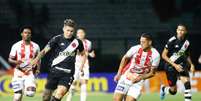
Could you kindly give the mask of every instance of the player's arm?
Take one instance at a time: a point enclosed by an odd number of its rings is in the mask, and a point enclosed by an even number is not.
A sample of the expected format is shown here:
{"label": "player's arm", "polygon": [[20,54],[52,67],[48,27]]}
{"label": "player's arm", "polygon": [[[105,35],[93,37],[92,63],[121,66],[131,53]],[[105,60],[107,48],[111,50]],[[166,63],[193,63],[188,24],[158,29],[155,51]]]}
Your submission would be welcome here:
{"label": "player's arm", "polygon": [[[40,59],[37,64],[35,74],[39,74],[40,71],[41,61]],[[36,53],[36,57],[40,52],[40,48],[39,45]]]}
{"label": "player's arm", "polygon": [[17,65],[15,66],[19,67],[17,66],[23,62],[20,60],[16,60],[17,53],[17,49],[16,45],[13,45],[10,52],[8,60],[8,62],[12,64],[13,65]]}
{"label": "player's arm", "polygon": [[43,50],[39,52],[35,59],[31,62],[31,64],[33,67],[37,65],[40,61],[42,57],[44,57],[47,52],[50,51],[51,48],[50,48],[48,44]]}
{"label": "player's arm", "polygon": [[179,72],[183,71],[182,67],[180,66],[182,65],[179,65],[170,60],[170,58],[168,56],[168,49],[166,48],[165,47],[162,53],[162,57],[167,63],[171,65]]}
{"label": "player's arm", "polygon": [[11,56],[9,56],[8,61],[10,63],[14,65],[19,65],[19,64],[23,62],[19,60],[17,60],[19,61],[15,60],[15,58]]}
{"label": "player's arm", "polygon": [[115,77],[114,76],[114,81],[116,81],[117,82],[120,78],[122,74],[123,69],[127,64],[136,51],[138,49],[135,49],[139,47],[135,46],[133,47],[131,47],[123,57],[121,60],[118,70],[118,71]]}
{"label": "player's arm", "polygon": [[81,63],[80,71],[84,71],[83,70],[87,57],[85,50],[84,50],[81,52],[78,53],[80,54],[82,58]]}
{"label": "player's arm", "polygon": [[190,65],[190,71],[194,74],[195,73],[195,69],[194,64],[193,65],[191,58],[189,50],[188,53],[187,61]]}
{"label": "player's arm", "polygon": [[150,72],[141,76],[141,79],[144,80],[148,79],[154,76],[156,72],[156,67],[151,67],[151,68]]}
{"label": "player's arm", "polygon": [[[81,40],[77,39],[77,40],[79,44],[78,49],[77,47],[78,51],[78,54],[81,55],[82,59],[81,57],[81,62],[80,71],[83,73],[83,69],[87,58],[86,52],[84,48],[84,46]],[[83,75],[83,74],[82,74],[82,75]]]}
{"label": "player's arm", "polygon": [[117,82],[120,78],[122,74],[123,69],[126,65],[130,59],[130,57],[127,57],[125,54],[121,60],[118,70],[118,71],[115,77],[114,76],[114,81],[116,81]]}
{"label": "player's arm", "polygon": [[41,50],[36,57],[31,63],[31,67],[35,67],[37,64],[41,59],[43,57],[53,48],[56,47],[56,42],[58,41],[59,35],[54,37],[53,37],[44,48],[43,50],[42,48],[42,52]]}
{"label": "player's arm", "polygon": [[96,54],[95,56],[95,52],[92,46],[92,43],[90,41],[89,47],[89,51],[88,56],[92,58],[95,58]]}
{"label": "player's arm", "polygon": [[89,55],[91,58],[95,58],[96,54],[95,56],[95,51],[93,49],[89,54]]}

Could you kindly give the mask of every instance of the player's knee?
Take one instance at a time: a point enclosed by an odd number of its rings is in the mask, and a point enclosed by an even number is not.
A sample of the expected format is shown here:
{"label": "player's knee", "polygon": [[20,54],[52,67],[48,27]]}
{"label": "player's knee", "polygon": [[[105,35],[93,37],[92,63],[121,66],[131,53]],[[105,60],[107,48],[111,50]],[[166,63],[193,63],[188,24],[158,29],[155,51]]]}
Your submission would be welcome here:
{"label": "player's knee", "polygon": [[114,95],[113,100],[114,101],[122,101],[122,97],[120,96],[118,96]]}
{"label": "player's knee", "polygon": [[43,93],[43,97],[42,95],[43,101],[50,101],[52,93],[50,92],[52,91],[45,90]]}
{"label": "player's knee", "polygon": [[22,90],[18,91],[14,93],[13,101],[21,101],[22,97]]}
{"label": "player's knee", "polygon": [[63,91],[57,91],[55,94],[56,97],[61,98],[65,95],[65,92]]}
{"label": "player's knee", "polygon": [[191,89],[191,86],[190,81],[188,81],[184,83],[185,89]]}

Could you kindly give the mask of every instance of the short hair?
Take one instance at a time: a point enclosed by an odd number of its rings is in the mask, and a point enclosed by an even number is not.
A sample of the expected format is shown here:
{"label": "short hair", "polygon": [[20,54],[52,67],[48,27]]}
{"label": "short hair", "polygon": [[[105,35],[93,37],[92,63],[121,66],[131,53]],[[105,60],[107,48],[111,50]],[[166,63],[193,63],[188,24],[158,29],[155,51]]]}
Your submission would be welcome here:
{"label": "short hair", "polygon": [[69,26],[75,28],[76,26],[76,24],[74,20],[70,19],[66,19],[65,21],[64,19],[64,26]]}
{"label": "short hair", "polygon": [[144,33],[140,36],[143,37],[151,41],[152,41],[152,36],[150,35],[152,34]]}
{"label": "short hair", "polygon": [[23,29],[27,29],[31,30],[32,33],[32,26],[30,25],[25,25],[20,28],[20,33],[21,33],[25,30]]}
{"label": "short hair", "polygon": [[187,28],[185,24],[180,24],[182,23],[178,24],[179,25],[176,27],[180,26],[184,27],[187,31]]}

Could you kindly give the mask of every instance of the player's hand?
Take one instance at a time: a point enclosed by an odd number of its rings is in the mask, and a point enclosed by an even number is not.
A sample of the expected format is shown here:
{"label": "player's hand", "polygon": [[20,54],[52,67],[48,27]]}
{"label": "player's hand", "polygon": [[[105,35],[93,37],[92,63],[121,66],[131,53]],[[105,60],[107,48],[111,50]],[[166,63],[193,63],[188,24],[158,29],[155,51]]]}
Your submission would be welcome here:
{"label": "player's hand", "polygon": [[136,83],[142,80],[142,76],[140,75],[136,76],[138,77],[134,77],[136,78],[132,80],[132,83]]}
{"label": "player's hand", "polygon": [[32,66],[28,65],[30,66],[28,66],[23,69],[22,69],[25,73],[29,73],[27,72],[32,71],[33,67],[32,69]]}
{"label": "player's hand", "polygon": [[37,69],[34,74],[37,76],[40,72],[40,71],[41,70]]}
{"label": "player's hand", "polygon": [[174,67],[178,72],[182,72],[183,71],[182,67],[183,68],[181,65],[177,64],[175,64]]}
{"label": "player's hand", "polygon": [[190,66],[190,70],[193,74],[194,77],[195,74],[195,67],[192,63]]}
{"label": "player's hand", "polygon": [[118,75],[115,75],[114,80],[116,82],[118,82],[119,78],[120,80],[121,75],[120,74],[116,74]]}

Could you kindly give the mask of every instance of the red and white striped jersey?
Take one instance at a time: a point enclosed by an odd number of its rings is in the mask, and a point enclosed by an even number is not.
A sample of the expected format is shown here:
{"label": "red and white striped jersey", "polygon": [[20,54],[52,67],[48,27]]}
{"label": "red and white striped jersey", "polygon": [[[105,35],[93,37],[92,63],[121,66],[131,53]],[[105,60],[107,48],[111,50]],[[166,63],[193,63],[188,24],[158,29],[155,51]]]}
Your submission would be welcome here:
{"label": "red and white striped jersey", "polygon": [[137,45],[132,47],[131,47],[126,54],[126,57],[130,57],[131,59],[130,61],[123,70],[122,72],[124,75],[124,73],[129,71],[129,72],[141,74],[147,73],[151,70],[151,66],[153,68],[154,66],[154,68],[158,67],[160,60],[160,55],[158,51],[154,48],[152,48],[146,52],[141,48],[141,45]]}
{"label": "red and white striped jersey", "polygon": [[[83,42],[83,44],[85,51],[87,55],[88,58],[89,53],[92,49],[92,42],[87,39],[85,39],[81,42]],[[82,56],[78,54],[76,56],[76,64],[80,64],[82,59]],[[89,60],[87,59],[85,63],[85,65],[89,65]]]}
{"label": "red and white striped jersey", "polygon": [[[26,61],[26,64],[29,64],[32,59],[36,57],[36,56],[40,51],[40,49],[39,45],[34,42],[30,41],[32,42],[28,45],[25,45],[24,41],[22,40],[20,41],[19,41],[13,45],[10,52],[9,57],[15,60],[17,60],[21,61],[25,63]],[[14,76],[21,76],[25,75],[25,73],[17,69],[15,69],[14,72]]]}

